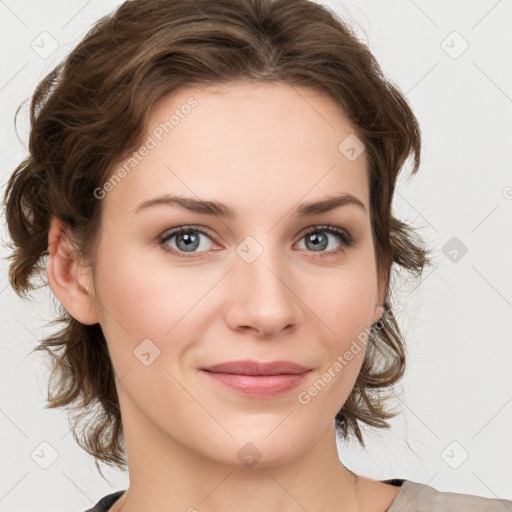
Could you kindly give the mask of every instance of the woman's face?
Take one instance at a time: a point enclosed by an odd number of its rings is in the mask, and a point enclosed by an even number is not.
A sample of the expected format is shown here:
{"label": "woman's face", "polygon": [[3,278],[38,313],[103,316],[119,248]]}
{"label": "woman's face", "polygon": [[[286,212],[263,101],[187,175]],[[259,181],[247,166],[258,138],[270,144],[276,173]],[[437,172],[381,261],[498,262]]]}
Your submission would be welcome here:
{"label": "woman's face", "polygon": [[[103,209],[95,284],[97,316],[107,340],[115,371],[124,423],[143,425],[146,433],[221,463],[243,464],[245,455],[269,464],[281,464],[310,450],[333,425],[334,417],[348,397],[358,375],[366,350],[360,335],[380,318],[384,289],[378,287],[371,227],[366,155],[342,111],[330,99],[313,90],[282,84],[236,84],[184,89],[163,99],[152,112],[143,146],[115,169],[116,176],[97,193]],[[230,375],[203,370],[222,363],[249,360],[259,362],[289,361],[307,369],[304,373],[271,377]],[[334,208],[303,206],[344,196],[353,198]],[[179,226],[191,230],[183,234],[170,233]],[[322,225],[341,229],[341,236]],[[181,205],[171,199],[179,196]]]}

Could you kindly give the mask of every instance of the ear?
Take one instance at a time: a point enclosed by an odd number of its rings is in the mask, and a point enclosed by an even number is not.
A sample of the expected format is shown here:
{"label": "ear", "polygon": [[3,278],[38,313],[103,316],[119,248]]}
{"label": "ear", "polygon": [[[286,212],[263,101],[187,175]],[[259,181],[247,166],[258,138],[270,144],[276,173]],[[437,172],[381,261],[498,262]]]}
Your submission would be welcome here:
{"label": "ear", "polygon": [[93,282],[90,268],[80,263],[76,255],[72,251],[72,247],[64,230],[65,224],[62,220],[56,217],[52,217],[48,238],[49,258],[46,265],[47,269],[48,281],[53,292],[70,315],[81,323],[92,325],[99,321],[96,311],[94,298],[92,294]]}
{"label": "ear", "polygon": [[374,312],[371,323],[377,323],[381,317],[384,311],[384,307],[383,305],[385,298],[387,290],[387,276],[381,273],[378,279],[378,287],[377,292],[375,298],[375,305]]}

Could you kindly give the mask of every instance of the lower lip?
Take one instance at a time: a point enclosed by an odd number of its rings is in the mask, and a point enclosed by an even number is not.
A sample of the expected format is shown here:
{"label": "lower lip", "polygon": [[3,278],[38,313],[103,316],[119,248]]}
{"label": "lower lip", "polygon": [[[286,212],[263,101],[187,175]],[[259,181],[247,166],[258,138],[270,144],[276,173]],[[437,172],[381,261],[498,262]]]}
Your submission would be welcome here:
{"label": "lower lip", "polygon": [[218,382],[245,395],[256,397],[274,397],[285,393],[298,386],[305,378],[308,372],[300,374],[285,374],[261,376],[220,373],[216,373],[202,370],[202,372]]}

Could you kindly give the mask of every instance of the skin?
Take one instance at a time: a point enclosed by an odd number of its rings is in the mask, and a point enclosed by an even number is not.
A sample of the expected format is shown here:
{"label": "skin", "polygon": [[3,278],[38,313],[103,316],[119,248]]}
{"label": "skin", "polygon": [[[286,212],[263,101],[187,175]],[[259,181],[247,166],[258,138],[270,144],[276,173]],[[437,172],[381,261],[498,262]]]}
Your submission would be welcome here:
{"label": "skin", "polygon": [[[357,336],[381,317],[386,284],[377,274],[369,211],[369,192],[366,153],[351,162],[337,147],[354,130],[341,109],[326,96],[312,89],[281,84],[241,83],[184,89],[165,97],[152,111],[146,136],[193,95],[199,104],[102,199],[103,213],[95,273],[79,259],[72,257],[58,218],[52,222],[49,238],[48,280],[53,291],[69,313],[83,324],[101,323],[115,371],[129,462],[130,488],[110,510],[123,512],[172,510],[233,511],[350,511],[384,512],[400,489],[360,475],[357,479],[338,459],[333,419],[351,392],[363,361],[365,345],[307,405],[298,402],[298,393],[307,389],[347,351]],[[240,359],[293,361],[311,369],[302,385],[275,398],[246,397],[209,379],[198,367]],[[133,213],[139,203],[165,193],[180,194],[198,199],[223,201],[238,212],[238,219],[225,219],[164,204]],[[210,228],[212,236],[198,234],[202,243],[193,253],[184,252],[176,236],[165,243],[186,257],[171,255],[159,244],[158,237],[174,227],[191,225]],[[292,214],[298,203],[324,199],[343,192],[355,195],[367,208],[350,205],[302,219]],[[328,247],[315,250],[303,231],[326,223],[340,227],[358,239],[348,248],[333,234],[318,230],[330,239]],[[161,352],[147,367],[133,353],[146,338]],[[263,250],[250,264],[236,251],[247,237],[252,237]],[[250,468],[236,454],[250,441],[257,449],[260,459]]]}

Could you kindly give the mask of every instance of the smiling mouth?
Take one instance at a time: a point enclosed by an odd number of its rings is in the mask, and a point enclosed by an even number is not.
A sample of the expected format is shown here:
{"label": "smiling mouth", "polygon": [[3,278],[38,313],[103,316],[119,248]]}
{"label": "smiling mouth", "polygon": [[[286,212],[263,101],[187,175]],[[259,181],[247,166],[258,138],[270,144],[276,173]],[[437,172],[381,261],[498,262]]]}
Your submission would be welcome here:
{"label": "smiling mouth", "polygon": [[201,372],[224,387],[228,388],[242,395],[263,398],[275,397],[290,391],[301,383],[311,370],[298,364],[287,361],[266,362],[246,361],[235,361],[211,366],[207,368],[201,368]]}

